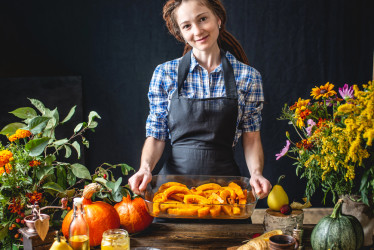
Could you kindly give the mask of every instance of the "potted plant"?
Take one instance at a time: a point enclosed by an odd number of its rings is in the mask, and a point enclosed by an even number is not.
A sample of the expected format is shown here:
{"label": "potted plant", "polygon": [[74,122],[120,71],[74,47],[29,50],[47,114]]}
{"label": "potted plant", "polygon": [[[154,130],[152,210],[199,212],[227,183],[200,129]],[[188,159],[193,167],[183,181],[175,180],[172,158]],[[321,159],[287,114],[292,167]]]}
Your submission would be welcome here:
{"label": "potted plant", "polygon": [[[336,202],[338,197],[345,197],[351,201],[360,203],[368,207],[367,214],[369,220],[373,220],[374,202],[374,140],[374,88],[373,81],[363,85],[361,89],[356,85],[349,87],[346,83],[343,88],[339,88],[339,95],[334,89],[334,85],[330,83],[312,89],[310,99],[299,98],[292,106],[285,105],[279,119],[289,121],[299,138],[293,139],[286,131],[286,145],[279,154],[276,154],[277,160],[284,156],[292,158],[296,167],[296,175],[307,180],[305,195],[310,199],[317,188],[321,188],[324,195],[323,203],[327,194],[332,194],[333,202]],[[365,240],[365,245],[372,243],[372,228]]]}

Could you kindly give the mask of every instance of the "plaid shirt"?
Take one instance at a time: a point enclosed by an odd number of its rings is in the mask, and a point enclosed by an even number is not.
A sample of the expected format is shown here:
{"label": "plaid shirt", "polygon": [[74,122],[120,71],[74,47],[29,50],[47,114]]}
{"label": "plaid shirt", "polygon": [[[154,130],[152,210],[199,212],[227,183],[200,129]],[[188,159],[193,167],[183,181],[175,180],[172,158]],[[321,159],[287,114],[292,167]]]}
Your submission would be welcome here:
{"label": "plaid shirt", "polygon": [[[235,77],[238,96],[238,114],[235,138],[233,142],[234,147],[243,132],[259,131],[261,123],[261,112],[264,99],[261,76],[259,72],[253,68],[240,62],[231,54],[227,51],[226,55],[233,68]],[[170,100],[177,87],[178,67],[181,58],[173,60],[157,66],[151,80],[148,95],[150,106],[150,111],[146,123],[146,137],[151,136],[157,139],[165,141],[169,137],[168,122],[167,117]],[[188,98],[192,98],[200,99],[222,97],[226,96],[222,66],[221,64],[209,74],[206,69],[200,66],[192,52],[191,55],[191,61],[189,73],[185,83],[181,90],[181,95]]]}

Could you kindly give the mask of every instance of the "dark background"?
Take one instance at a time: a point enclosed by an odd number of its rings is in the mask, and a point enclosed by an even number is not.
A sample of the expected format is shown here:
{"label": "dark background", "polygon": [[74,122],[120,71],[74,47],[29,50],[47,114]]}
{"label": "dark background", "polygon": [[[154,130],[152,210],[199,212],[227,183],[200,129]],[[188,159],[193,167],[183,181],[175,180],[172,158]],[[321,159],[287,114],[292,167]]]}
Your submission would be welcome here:
{"label": "dark background", "polygon": [[[138,169],[142,147],[145,137],[145,123],[148,111],[147,90],[153,71],[158,64],[181,56],[183,46],[169,35],[162,19],[162,7],[165,0],[86,0],[82,1],[72,0],[57,1],[25,0],[10,1],[0,0],[0,7],[0,110],[1,114],[0,127],[16,120],[7,112],[29,104],[27,97],[40,99],[49,108],[59,107],[61,116],[65,116],[72,105],[79,105],[81,111],[75,124],[86,118],[90,110],[96,110],[102,117],[95,133],[88,134],[90,149],[85,152],[85,164],[92,171],[103,162],[116,163],[126,163]],[[374,39],[374,0],[223,0],[228,16],[227,29],[240,41],[246,52],[251,65],[262,73],[266,101],[263,112],[262,136],[265,155],[265,165],[264,174],[274,185],[279,175],[286,174],[286,179],[283,185],[291,200],[298,199],[303,195],[305,183],[296,176],[293,162],[286,158],[276,161],[275,156],[285,145],[285,131],[293,129],[284,121],[277,121],[284,103],[293,104],[299,97],[308,99],[312,87],[330,82],[338,88],[346,84],[362,84],[372,80]],[[315,207],[323,206],[319,192],[311,200]],[[245,169],[239,148],[237,152],[238,163]],[[265,201],[261,201],[258,206],[265,207]]]}

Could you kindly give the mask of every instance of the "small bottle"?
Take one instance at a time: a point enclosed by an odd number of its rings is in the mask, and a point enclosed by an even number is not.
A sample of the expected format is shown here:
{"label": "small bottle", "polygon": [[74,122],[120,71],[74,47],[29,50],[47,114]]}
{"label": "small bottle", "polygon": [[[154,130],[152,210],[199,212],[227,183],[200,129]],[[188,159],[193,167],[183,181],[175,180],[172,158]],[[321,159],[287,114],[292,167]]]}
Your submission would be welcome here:
{"label": "small bottle", "polygon": [[83,202],[83,198],[74,198],[74,207],[73,218],[69,228],[69,243],[73,250],[88,250],[90,249],[89,240],[89,228],[87,223],[84,217],[84,211],[82,203]]}
{"label": "small bottle", "polygon": [[303,242],[302,237],[303,239],[303,234],[304,230],[303,229],[300,225],[301,224],[297,224],[296,228],[293,229],[293,233],[292,235],[297,241],[299,245],[298,249],[300,250],[303,249]]}

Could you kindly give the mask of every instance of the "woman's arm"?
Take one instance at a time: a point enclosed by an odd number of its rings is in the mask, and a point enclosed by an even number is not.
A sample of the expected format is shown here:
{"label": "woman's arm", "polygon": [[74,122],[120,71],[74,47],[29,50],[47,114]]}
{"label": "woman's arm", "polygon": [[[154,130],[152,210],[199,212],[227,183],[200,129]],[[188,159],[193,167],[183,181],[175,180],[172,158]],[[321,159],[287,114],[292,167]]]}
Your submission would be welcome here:
{"label": "woman's arm", "polygon": [[141,159],[140,167],[137,173],[136,173],[128,180],[131,190],[135,192],[136,194],[140,194],[141,192],[145,191],[147,184],[151,181],[152,177],[151,173],[157,163],[161,157],[165,147],[165,141],[159,140],[152,137],[148,137],[145,141],[142,152]]}
{"label": "woman's arm", "polygon": [[244,132],[242,140],[245,159],[251,176],[250,183],[255,190],[259,198],[265,198],[271,190],[271,185],[269,181],[262,176],[264,161],[264,157],[260,135],[260,131],[256,131],[254,132]]}

